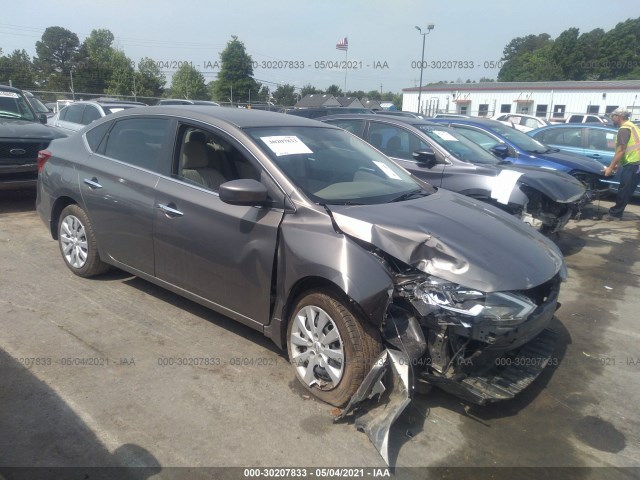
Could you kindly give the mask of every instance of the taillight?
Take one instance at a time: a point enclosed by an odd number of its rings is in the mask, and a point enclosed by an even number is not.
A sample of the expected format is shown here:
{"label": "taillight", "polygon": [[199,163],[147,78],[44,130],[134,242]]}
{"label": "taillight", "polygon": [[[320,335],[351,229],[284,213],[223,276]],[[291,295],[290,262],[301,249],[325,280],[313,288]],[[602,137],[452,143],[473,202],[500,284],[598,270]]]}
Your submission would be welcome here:
{"label": "taillight", "polygon": [[40,150],[38,153],[38,172],[42,172],[41,171],[47,161],[51,156],[52,155],[50,151],[46,150]]}

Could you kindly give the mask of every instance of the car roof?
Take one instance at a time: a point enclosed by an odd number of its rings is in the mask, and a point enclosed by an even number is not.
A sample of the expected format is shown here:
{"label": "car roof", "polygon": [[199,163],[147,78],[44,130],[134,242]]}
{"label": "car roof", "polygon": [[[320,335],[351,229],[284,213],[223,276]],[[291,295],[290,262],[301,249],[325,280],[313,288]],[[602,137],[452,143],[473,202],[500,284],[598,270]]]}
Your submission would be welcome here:
{"label": "car roof", "polygon": [[207,123],[212,120],[217,120],[226,122],[238,128],[281,126],[299,126],[337,128],[311,119],[269,111],[215,106],[175,105],[162,105],[160,106],[149,106],[130,109],[110,115],[110,119],[126,116],[141,115],[158,115],[181,116]]}
{"label": "car roof", "polygon": [[325,120],[344,119],[363,120],[367,119],[391,124],[410,125],[414,126],[417,125],[428,125],[433,126],[442,124],[417,118],[401,116],[370,114],[335,114],[317,118],[315,119],[323,121]]}
{"label": "car roof", "polygon": [[581,128],[582,129],[586,128],[601,129],[617,131],[618,129],[610,124],[597,123],[564,123],[548,125],[537,129],[531,132],[536,132],[544,130],[555,129]]}
{"label": "car roof", "polygon": [[0,90],[14,92],[14,93],[23,94],[24,96],[24,92],[20,89],[11,86],[5,85],[1,85],[0,83]]}

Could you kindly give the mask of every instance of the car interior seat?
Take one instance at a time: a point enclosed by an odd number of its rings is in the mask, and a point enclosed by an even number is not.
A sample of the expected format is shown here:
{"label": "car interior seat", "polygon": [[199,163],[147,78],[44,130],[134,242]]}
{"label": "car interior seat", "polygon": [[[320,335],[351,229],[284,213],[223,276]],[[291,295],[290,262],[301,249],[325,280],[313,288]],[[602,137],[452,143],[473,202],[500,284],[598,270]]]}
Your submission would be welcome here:
{"label": "car interior seat", "polygon": [[182,151],[180,175],[183,177],[212,189],[217,190],[222,183],[226,182],[226,178],[216,169],[211,167],[209,163],[209,158],[206,145],[206,138],[202,132],[192,132],[187,142],[184,143]]}

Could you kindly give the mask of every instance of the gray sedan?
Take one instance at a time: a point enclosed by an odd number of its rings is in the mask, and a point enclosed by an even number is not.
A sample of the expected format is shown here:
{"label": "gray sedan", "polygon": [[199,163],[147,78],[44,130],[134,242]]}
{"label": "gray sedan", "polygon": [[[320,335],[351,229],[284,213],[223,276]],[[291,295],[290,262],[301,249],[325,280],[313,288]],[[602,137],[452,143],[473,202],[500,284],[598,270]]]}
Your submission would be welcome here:
{"label": "gray sedan", "polygon": [[[58,243],[65,263],[74,274],[90,278],[114,266],[164,287],[263,332],[287,352],[298,378],[315,397],[337,406],[353,405],[381,392],[386,368],[401,378],[388,386],[405,398],[413,394],[411,369],[417,381],[434,384],[479,404],[513,397],[536,378],[553,352],[552,334],[545,330],[556,309],[559,287],[566,271],[562,256],[553,243],[509,214],[467,197],[434,188],[419,180],[364,141],[336,127],[299,117],[267,112],[211,107],[176,106],[140,108],[110,115],[43,151],[36,208]],[[497,362],[497,358],[532,357],[530,362]],[[406,402],[393,403],[401,411]]]}

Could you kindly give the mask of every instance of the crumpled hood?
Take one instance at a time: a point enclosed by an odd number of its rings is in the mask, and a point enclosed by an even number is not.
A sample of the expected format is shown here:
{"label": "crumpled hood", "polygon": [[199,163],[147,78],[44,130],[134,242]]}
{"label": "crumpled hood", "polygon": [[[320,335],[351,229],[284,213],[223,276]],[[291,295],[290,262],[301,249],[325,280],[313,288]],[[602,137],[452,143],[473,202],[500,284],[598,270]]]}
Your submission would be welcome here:
{"label": "crumpled hood", "polygon": [[64,135],[56,129],[49,127],[37,122],[33,122],[24,120],[4,118],[0,117],[0,139],[33,139],[52,140],[52,139],[64,137]]}
{"label": "crumpled hood", "polygon": [[565,166],[571,170],[583,171],[598,175],[603,176],[602,172],[603,168],[602,164],[596,160],[585,156],[565,151],[554,151],[544,154],[536,153],[524,155],[533,155],[538,158],[557,163]]}
{"label": "crumpled hood", "polygon": [[542,169],[538,167],[534,167],[515,165],[506,165],[501,169],[508,170],[514,170],[523,174],[519,177],[518,182],[529,186],[539,191],[554,201],[561,203],[577,202],[584,194],[586,189],[580,181],[570,175],[563,172]]}
{"label": "crumpled hood", "polygon": [[553,243],[519,220],[493,207],[458,194],[441,189],[437,193],[414,200],[375,205],[357,206],[328,205],[336,224],[344,233],[374,245],[394,257],[427,273],[467,287],[487,292],[528,289],[541,284],[550,279],[563,268],[564,262],[562,255]]}

